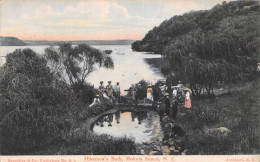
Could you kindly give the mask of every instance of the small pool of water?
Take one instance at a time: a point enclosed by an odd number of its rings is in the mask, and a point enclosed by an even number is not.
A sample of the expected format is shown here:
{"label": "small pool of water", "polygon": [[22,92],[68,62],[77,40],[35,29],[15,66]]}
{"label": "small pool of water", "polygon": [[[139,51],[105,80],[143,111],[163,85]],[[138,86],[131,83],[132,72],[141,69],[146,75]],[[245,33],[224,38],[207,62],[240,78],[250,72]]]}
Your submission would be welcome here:
{"label": "small pool of water", "polygon": [[101,117],[95,122],[93,124],[93,132],[94,132],[100,135],[101,134],[106,134],[110,135],[114,137],[126,137],[134,139],[136,143],[141,143],[147,141],[162,141],[163,137],[163,132],[160,123],[160,118],[157,112],[149,110],[132,110],[130,111],[118,111],[115,113],[111,114],[107,114]]}

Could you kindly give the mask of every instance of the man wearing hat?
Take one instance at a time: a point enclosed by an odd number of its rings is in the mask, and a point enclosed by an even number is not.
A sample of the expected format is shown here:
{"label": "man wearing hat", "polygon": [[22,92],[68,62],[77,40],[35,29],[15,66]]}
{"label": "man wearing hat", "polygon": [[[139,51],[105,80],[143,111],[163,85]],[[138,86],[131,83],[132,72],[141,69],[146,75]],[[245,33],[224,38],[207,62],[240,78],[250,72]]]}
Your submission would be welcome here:
{"label": "man wearing hat", "polygon": [[120,102],[120,86],[118,81],[117,83],[114,87],[115,92],[115,96]]}

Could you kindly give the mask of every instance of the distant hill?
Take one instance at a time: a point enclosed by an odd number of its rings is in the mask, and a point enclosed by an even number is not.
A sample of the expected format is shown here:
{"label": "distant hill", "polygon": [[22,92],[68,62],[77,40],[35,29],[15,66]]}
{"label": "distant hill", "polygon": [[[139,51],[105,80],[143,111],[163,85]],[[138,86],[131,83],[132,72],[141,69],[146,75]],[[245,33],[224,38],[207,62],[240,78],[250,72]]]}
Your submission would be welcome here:
{"label": "distant hill", "polygon": [[62,42],[68,42],[74,45],[80,44],[83,43],[90,45],[130,45],[136,40],[87,40],[71,41],[52,41],[38,40],[40,41],[36,40],[24,40],[24,42],[25,42],[29,45],[56,45]]}
{"label": "distant hill", "polygon": [[[184,35],[188,35],[195,32],[206,33],[212,32],[213,33],[222,33],[224,30],[229,29],[232,31],[237,31],[243,35],[239,30],[245,29],[247,33],[252,33],[253,37],[257,37],[257,33],[255,34],[251,31],[255,31],[255,29],[251,30],[251,28],[255,28],[259,27],[259,12],[260,10],[259,1],[248,0],[250,1],[232,1],[228,3],[224,1],[221,5],[219,4],[209,10],[197,11],[192,11],[183,15],[174,16],[168,20],[163,21],[158,27],[155,27],[147,33],[143,39],[137,41],[132,44],[132,49],[136,51],[144,51],[149,52],[162,53],[165,48],[175,42],[181,40]],[[242,39],[242,37],[238,36],[239,37]]]}
{"label": "distant hill", "polygon": [[27,45],[25,42],[15,37],[0,37],[0,46],[20,46]]}

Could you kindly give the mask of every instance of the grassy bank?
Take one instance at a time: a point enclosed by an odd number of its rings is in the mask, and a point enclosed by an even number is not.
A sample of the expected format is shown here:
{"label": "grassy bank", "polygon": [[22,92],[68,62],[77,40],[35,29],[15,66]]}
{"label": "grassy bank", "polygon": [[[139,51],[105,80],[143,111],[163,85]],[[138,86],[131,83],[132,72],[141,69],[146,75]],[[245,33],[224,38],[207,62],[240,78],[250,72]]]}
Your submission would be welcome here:
{"label": "grassy bank", "polygon": [[[259,138],[260,133],[259,124],[259,110],[260,80],[259,78],[255,80],[247,83],[236,84],[236,88],[232,87],[230,89],[226,88],[225,92],[212,99],[208,99],[192,100],[192,107],[190,111],[188,111],[184,108],[179,108],[180,112],[179,117],[177,121],[186,132],[184,139],[184,147],[188,149],[188,154],[202,154],[206,155],[213,154],[259,154]],[[217,132],[207,133],[220,127],[224,127],[231,131],[226,135]]]}
{"label": "grassy bank", "polygon": [[126,138],[115,138],[108,135],[97,135],[93,133],[90,131],[76,131],[71,134],[66,140],[43,148],[36,151],[34,150],[29,154],[38,155],[128,155],[135,154],[136,152],[136,148],[134,143],[135,142],[131,140]]}

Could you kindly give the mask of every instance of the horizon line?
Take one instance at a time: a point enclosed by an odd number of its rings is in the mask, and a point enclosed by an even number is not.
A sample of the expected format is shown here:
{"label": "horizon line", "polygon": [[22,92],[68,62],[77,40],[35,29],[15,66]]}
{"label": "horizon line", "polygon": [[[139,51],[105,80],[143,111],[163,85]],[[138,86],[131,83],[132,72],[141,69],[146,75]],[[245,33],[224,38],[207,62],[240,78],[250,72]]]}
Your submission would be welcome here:
{"label": "horizon line", "polygon": [[70,40],[55,40],[39,39],[35,40],[37,39],[22,39],[18,37],[14,36],[1,36],[0,34],[0,37],[5,37],[16,38],[23,41],[118,41],[129,40],[134,41],[139,40],[141,39],[84,39],[76,40],[78,39]]}
{"label": "horizon line", "polygon": [[93,39],[89,40],[88,39],[84,40],[29,40],[21,39],[19,40],[28,41],[115,41],[130,40],[135,41],[139,39],[95,39],[91,40]]}

